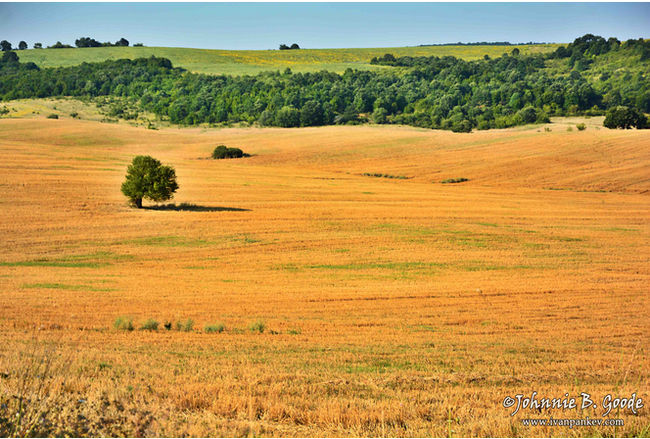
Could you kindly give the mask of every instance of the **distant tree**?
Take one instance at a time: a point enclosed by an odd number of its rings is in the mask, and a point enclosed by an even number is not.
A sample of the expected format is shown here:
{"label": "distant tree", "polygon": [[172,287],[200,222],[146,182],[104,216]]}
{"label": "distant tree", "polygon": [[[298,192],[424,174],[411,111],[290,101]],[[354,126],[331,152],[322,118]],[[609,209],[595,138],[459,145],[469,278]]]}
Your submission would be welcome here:
{"label": "distant tree", "polygon": [[470,121],[467,120],[463,120],[458,123],[452,125],[451,131],[453,132],[460,133],[470,133],[472,130],[472,126]]}
{"label": "distant tree", "polygon": [[290,50],[290,47],[285,44],[280,44],[279,46],[279,50]]}
{"label": "distant tree", "polygon": [[648,122],[646,116],[635,108],[623,106],[618,106],[607,111],[603,126],[612,129],[620,128],[625,129],[637,128],[638,129],[648,129]]}
{"label": "distant tree", "polygon": [[33,48],[36,49],[42,49],[42,43],[38,42],[36,43],[34,43]]}
{"label": "distant tree", "polygon": [[62,49],[73,48],[72,46],[65,44],[63,44],[59,41],[57,41],[57,43],[51,46],[48,46],[48,49]]}
{"label": "distant tree", "polygon": [[292,127],[296,127],[300,125],[300,112],[295,108],[291,106],[285,106],[277,112],[275,120],[275,124],[278,126],[287,128]]}
{"label": "distant tree", "polygon": [[148,199],[156,202],[165,201],[171,199],[179,187],[176,180],[176,176],[174,168],[170,166],[163,166],[160,161],[149,156],[136,156],[128,167],[127,172],[126,181],[121,185],[121,190],[124,195],[130,198],[131,203],[141,209],[143,199]]}
{"label": "distant tree", "polygon": [[373,123],[378,124],[384,124],[388,123],[388,118],[387,120],[388,112],[385,108],[381,107],[378,107],[372,114],[371,119]]}
{"label": "distant tree", "polygon": [[316,101],[312,100],[305,103],[301,110],[300,120],[302,126],[318,126],[323,125],[324,121],[324,116],[323,109],[320,103]]}
{"label": "distant tree", "polygon": [[129,45],[129,41],[124,38],[122,38],[114,44],[117,46],[124,47],[128,47]]}
{"label": "distant tree", "polygon": [[519,49],[515,47],[511,52],[511,55],[514,56],[518,56],[520,55],[520,51]]}
{"label": "distant tree", "polygon": [[537,112],[535,108],[531,106],[527,106],[516,113],[520,118],[522,122],[526,124],[535,123],[537,119]]}
{"label": "distant tree", "polygon": [[3,63],[17,63],[19,62],[19,58],[17,54],[13,51],[6,51],[8,52],[4,52],[1,59]]}
{"label": "distant tree", "polygon": [[273,125],[274,121],[274,117],[273,113],[268,110],[264,110],[261,114],[258,120],[259,125],[263,127],[265,126],[269,126]]}
{"label": "distant tree", "polygon": [[145,45],[142,43],[136,43],[132,46],[135,47],[142,47]]}
{"label": "distant tree", "polygon": [[224,145],[218,145],[214,150],[212,154],[212,158],[215,159],[237,158],[241,158],[245,156],[242,150],[238,148],[231,148]]}
{"label": "distant tree", "polygon": [[298,44],[294,43],[293,43],[290,48],[291,49],[293,50],[300,49],[300,46]]}
{"label": "distant tree", "polygon": [[19,44],[18,49],[20,50],[24,50],[28,49],[28,46],[26,42],[24,41],[20,41]]}
{"label": "distant tree", "polygon": [[80,38],[75,41],[75,45],[80,48],[97,47],[101,47],[102,45],[103,44],[94,39],[87,37],[83,37],[81,38]]}
{"label": "distant tree", "polygon": [[0,47],[1,51],[11,51],[12,49],[12,45],[7,40],[4,40],[0,41]]}

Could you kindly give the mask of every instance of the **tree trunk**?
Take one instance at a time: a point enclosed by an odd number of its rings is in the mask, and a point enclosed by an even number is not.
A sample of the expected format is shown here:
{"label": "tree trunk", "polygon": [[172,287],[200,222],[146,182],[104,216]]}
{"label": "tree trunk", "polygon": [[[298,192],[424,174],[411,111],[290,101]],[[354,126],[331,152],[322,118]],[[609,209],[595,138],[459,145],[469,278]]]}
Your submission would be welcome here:
{"label": "tree trunk", "polygon": [[142,198],[138,198],[134,199],[134,202],[137,208],[142,208]]}

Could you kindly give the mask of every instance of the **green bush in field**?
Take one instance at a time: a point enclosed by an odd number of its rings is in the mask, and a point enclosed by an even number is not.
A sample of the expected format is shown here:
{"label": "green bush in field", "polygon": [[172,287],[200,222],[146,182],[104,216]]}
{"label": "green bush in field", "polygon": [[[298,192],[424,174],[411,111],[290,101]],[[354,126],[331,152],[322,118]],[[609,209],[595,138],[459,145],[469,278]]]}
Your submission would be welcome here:
{"label": "green bush in field", "polygon": [[176,329],[181,332],[190,332],[192,331],[194,326],[194,322],[193,320],[188,318],[188,319],[182,321],[180,320],[176,322]]}
{"label": "green bush in field", "polygon": [[121,316],[116,318],[113,325],[116,330],[129,331],[134,331],[133,320],[131,317],[125,316]]}
{"label": "green bush in field", "polygon": [[249,328],[252,332],[254,332],[263,333],[266,328],[266,323],[262,320],[257,320],[257,321],[251,324]]}
{"label": "green bush in field", "polygon": [[45,118],[50,119],[59,119],[58,115],[56,114],[50,114]]}
{"label": "green bush in field", "polygon": [[579,123],[581,124],[577,124],[576,127],[579,131],[583,131],[586,130],[587,127],[586,126],[584,123]]}
{"label": "green bush in field", "polygon": [[159,323],[154,319],[150,318],[143,323],[140,328],[142,330],[156,331],[158,329]]}
{"label": "green bush in field", "polygon": [[441,182],[444,184],[449,184],[460,183],[465,182],[470,180],[466,178],[449,178],[451,179],[446,179]]}
{"label": "green bush in field", "polygon": [[136,156],[128,167],[127,172],[126,181],[121,185],[121,190],[124,195],[130,198],[131,204],[142,209],[142,202],[145,198],[156,202],[165,201],[171,199],[178,188],[178,185],[174,168],[170,166],[163,166],[160,161],[149,156]]}
{"label": "green bush in field", "polygon": [[603,125],[608,128],[613,129],[619,129],[617,128],[628,129],[635,128],[640,129],[644,129],[648,128],[648,122],[646,116],[635,108],[623,106],[618,106],[607,111]]}
{"label": "green bush in field", "polygon": [[214,150],[212,154],[212,158],[215,159],[240,158],[246,156],[241,149],[237,148],[230,148],[223,145],[218,145]]}
{"label": "green bush in field", "polygon": [[226,327],[223,323],[217,323],[213,324],[208,324],[204,325],[204,332],[208,334],[215,333],[220,333],[225,331]]}

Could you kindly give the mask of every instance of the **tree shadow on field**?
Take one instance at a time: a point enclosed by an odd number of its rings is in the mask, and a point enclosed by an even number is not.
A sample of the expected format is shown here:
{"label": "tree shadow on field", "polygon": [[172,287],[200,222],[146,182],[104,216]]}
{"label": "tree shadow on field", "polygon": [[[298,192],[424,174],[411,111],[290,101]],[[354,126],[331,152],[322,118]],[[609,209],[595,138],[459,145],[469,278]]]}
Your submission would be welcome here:
{"label": "tree shadow on field", "polygon": [[146,210],[165,211],[177,211],[200,212],[239,212],[250,211],[250,209],[237,208],[227,207],[216,207],[204,206],[187,203],[182,203],[178,205],[173,203],[169,204],[152,206],[145,206],[142,208]]}

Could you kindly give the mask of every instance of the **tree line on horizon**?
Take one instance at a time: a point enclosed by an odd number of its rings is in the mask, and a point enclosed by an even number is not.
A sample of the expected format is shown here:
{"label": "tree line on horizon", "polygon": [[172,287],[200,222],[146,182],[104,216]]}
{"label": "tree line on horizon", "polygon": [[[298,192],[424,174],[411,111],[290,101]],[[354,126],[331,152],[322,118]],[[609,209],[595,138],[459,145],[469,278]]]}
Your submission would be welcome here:
{"label": "tree line on horizon", "polygon": [[639,112],[650,112],[650,83],[645,76],[650,55],[650,41],[605,39],[588,34],[551,53],[523,55],[517,50],[494,59],[488,57],[475,61],[466,61],[452,57],[384,57],[376,63],[394,67],[377,71],[346,70],[342,75],[326,71],[314,73],[294,73],[290,70],[259,73],[254,76],[220,76],[190,73],[174,67],[168,59],[155,58],[87,63],[73,67],[40,69],[32,63],[23,64],[17,59],[0,61],[0,99],[4,101],[55,96],[71,96],[81,98],[114,97],[113,115],[119,117],[127,114],[123,109],[130,104],[172,123],[181,125],[245,123],[267,126],[289,127],[363,123],[369,121],[381,124],[390,123],[465,132],[475,129],[503,128],[517,125],[548,122],[551,116],[582,115],[603,115],[606,111],[625,106]]}
{"label": "tree line on horizon", "polygon": [[553,44],[555,43],[538,42],[516,43],[512,43],[505,41],[501,42],[472,42],[464,43],[460,42],[454,43],[443,43],[421,44],[416,47],[426,47],[449,46],[519,46],[534,45]]}
{"label": "tree line on horizon", "polygon": [[[114,43],[108,42],[101,42],[89,37],[81,37],[75,41],[75,45],[77,48],[100,47],[127,47],[131,44],[124,37]],[[10,42],[6,40],[2,40],[0,43],[0,51],[5,52],[15,50],[24,50],[28,49],[28,44],[24,41],[20,41],[18,46],[15,49]],[[47,49],[76,48],[70,45],[61,43],[59,40],[53,46],[47,46]],[[42,43],[38,42],[33,44],[33,49],[43,49]],[[143,43],[136,43],[133,47],[142,47]]]}

